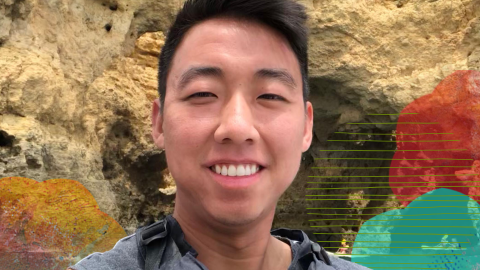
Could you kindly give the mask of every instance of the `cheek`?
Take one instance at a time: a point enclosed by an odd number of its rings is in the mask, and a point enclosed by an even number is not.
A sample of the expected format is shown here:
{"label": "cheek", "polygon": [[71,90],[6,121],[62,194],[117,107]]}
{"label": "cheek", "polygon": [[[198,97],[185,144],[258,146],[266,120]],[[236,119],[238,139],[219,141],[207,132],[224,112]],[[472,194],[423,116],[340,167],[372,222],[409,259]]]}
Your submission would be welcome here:
{"label": "cheek", "polygon": [[202,161],[197,159],[202,156],[200,152],[202,145],[205,145],[206,133],[205,123],[181,117],[171,117],[165,124],[165,144],[168,166],[178,174],[176,175],[187,175],[199,167]]}
{"label": "cheek", "polygon": [[[271,134],[270,150],[277,163],[277,168],[290,177],[294,177],[298,171],[300,164],[302,152],[303,136],[303,125],[297,121],[294,126],[291,121],[288,125],[284,125],[280,128],[273,134]],[[285,181],[289,181],[292,179],[285,179]]]}
{"label": "cheek", "polygon": [[198,130],[196,126],[195,121],[187,120],[183,117],[171,117],[165,125],[165,143],[167,148],[176,150],[176,154],[185,151],[192,151],[191,147],[195,148],[195,145],[198,140],[200,130]]}
{"label": "cheek", "polygon": [[269,146],[268,148],[269,154],[275,162],[275,169],[283,174],[292,174],[295,166],[297,166],[301,158],[301,141],[297,132],[290,130],[285,130],[285,127],[282,132],[277,132],[269,136]]}
{"label": "cheek", "polygon": [[303,140],[303,133],[304,127],[303,123],[299,122],[298,120],[294,122],[288,120],[280,122],[274,126],[270,126],[268,132],[271,139],[272,148],[276,153],[278,155],[288,155],[296,151],[301,151]]}

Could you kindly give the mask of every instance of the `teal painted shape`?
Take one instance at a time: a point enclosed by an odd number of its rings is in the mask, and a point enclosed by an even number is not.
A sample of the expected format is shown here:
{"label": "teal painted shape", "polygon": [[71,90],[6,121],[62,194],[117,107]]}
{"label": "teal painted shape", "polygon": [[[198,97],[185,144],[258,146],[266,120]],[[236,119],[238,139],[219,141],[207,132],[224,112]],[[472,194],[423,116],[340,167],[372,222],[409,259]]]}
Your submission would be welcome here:
{"label": "teal painted shape", "polygon": [[[363,224],[356,238],[352,251],[352,262],[364,265],[370,269],[448,269],[453,270],[480,269],[480,205],[468,196],[453,190],[445,188],[441,188],[426,193],[410,203],[405,209],[392,210],[376,216]],[[439,197],[423,196],[425,195],[435,195]],[[443,196],[445,195],[462,195],[460,196]]]}

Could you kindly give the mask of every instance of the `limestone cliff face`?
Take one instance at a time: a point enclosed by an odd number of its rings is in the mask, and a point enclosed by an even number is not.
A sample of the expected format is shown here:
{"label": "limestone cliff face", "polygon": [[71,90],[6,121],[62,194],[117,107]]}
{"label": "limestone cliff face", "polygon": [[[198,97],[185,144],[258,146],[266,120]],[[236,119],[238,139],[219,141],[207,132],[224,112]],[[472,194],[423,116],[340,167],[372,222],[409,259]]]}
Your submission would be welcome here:
{"label": "limestone cliff face", "polygon": [[178,3],[174,1],[66,1],[2,0],[0,6],[0,177],[21,176],[43,181],[54,178],[65,178],[77,180],[89,189],[103,210],[122,224],[127,232],[131,232],[139,223],[155,218],[163,211],[170,211],[172,196],[164,198],[157,190],[163,184],[161,172],[167,167],[161,152],[155,148],[150,137],[150,113],[151,103],[156,96],[156,58],[162,45],[163,32],[172,19]]}
{"label": "limestone cliff face", "polygon": [[[167,167],[164,153],[154,146],[150,136],[150,113],[152,101],[157,97],[157,58],[166,32],[183,0],[158,1],[148,0],[125,1],[77,0],[0,0],[0,177],[21,176],[43,181],[54,178],[65,178],[77,180],[90,190],[103,210],[117,220],[129,234],[138,226],[152,221],[173,211],[175,186]],[[431,92],[440,81],[455,70],[480,70],[480,0],[424,1],[351,0],[344,1],[303,0],[309,11],[310,44],[309,48],[311,100],[315,108],[314,141],[310,150],[305,153],[301,169],[292,185],[280,200],[273,226],[298,228],[321,240],[341,240],[341,234],[312,235],[314,232],[345,233],[343,237],[352,240],[360,222],[356,221],[308,221],[312,219],[340,218],[365,219],[399,205],[395,202],[369,200],[368,194],[392,194],[390,189],[355,189],[311,191],[304,188],[313,187],[308,176],[343,175],[388,175],[388,169],[357,170],[353,169],[315,169],[310,167],[389,167],[389,161],[324,159],[329,158],[368,157],[391,158],[394,152],[351,152],[330,150],[361,149],[395,150],[394,136],[388,135],[374,135],[376,140],[392,140],[392,143],[329,142],[328,140],[366,140],[368,135],[348,135],[334,132],[391,134],[396,125],[360,125],[346,124],[353,122],[395,122],[398,116],[372,115],[398,113],[413,100]],[[339,200],[305,201],[309,194],[347,194],[360,200]],[[305,210],[309,207],[330,207],[350,209]],[[364,206],[381,208],[363,210],[353,209]],[[343,184],[349,188],[355,184]]]}

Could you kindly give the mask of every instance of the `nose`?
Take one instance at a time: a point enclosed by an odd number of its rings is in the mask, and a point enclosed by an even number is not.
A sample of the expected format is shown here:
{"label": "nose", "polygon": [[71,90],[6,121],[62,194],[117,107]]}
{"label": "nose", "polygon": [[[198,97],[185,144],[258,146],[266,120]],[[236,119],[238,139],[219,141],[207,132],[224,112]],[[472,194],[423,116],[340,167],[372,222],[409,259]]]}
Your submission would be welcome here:
{"label": "nose", "polygon": [[220,118],[220,124],[214,134],[215,140],[219,143],[223,143],[230,142],[234,144],[241,144],[247,141],[251,142],[256,141],[259,136],[254,124],[254,120],[251,107],[249,103],[241,93],[237,93],[236,95],[233,95],[222,110]]}

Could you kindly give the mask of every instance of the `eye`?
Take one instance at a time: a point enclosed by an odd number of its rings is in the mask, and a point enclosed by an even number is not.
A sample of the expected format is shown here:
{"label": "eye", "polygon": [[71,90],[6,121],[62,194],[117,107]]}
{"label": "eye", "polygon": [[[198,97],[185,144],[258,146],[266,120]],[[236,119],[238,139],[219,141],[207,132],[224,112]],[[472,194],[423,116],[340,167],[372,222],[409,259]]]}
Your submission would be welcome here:
{"label": "eye", "polygon": [[[265,94],[261,96],[273,97],[274,98],[273,99],[283,100],[284,100],[284,98],[278,95],[272,94]],[[273,98],[269,98],[266,98],[269,99],[271,99]]]}
{"label": "eye", "polygon": [[198,97],[207,97],[209,95],[213,95],[212,93],[206,92],[199,92],[194,94],[190,96],[189,97],[189,98]]}

